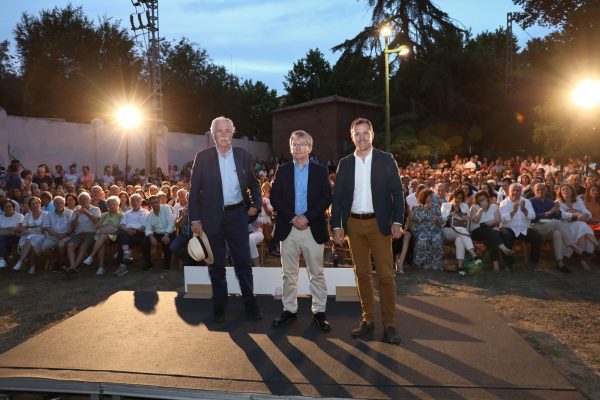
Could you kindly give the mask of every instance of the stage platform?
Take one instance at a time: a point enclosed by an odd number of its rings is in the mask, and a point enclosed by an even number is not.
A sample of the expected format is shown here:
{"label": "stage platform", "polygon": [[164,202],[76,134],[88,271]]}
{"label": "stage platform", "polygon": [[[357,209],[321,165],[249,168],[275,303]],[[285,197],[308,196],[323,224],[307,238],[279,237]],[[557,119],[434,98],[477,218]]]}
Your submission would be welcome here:
{"label": "stage platform", "polygon": [[230,298],[227,323],[217,324],[212,321],[212,308],[209,300],[187,299],[175,292],[118,292],[96,306],[89,308],[0,355],[0,392],[17,391],[36,391],[85,394],[98,398],[102,395],[181,399],[253,399],[309,397],[396,399],[585,399],[566,379],[481,301],[472,299],[429,297],[398,297],[398,332],[403,342],[398,346],[381,343],[382,329],[379,325],[371,338],[357,340],[350,337],[350,330],[359,322],[359,303],[337,303],[330,298],[327,313],[333,328],[330,333],[321,333],[312,323],[309,299],[301,300],[298,320],[288,327],[273,330],[270,323],[281,311],[281,302],[269,297],[258,298],[266,318],[257,322],[246,319],[240,298]]}

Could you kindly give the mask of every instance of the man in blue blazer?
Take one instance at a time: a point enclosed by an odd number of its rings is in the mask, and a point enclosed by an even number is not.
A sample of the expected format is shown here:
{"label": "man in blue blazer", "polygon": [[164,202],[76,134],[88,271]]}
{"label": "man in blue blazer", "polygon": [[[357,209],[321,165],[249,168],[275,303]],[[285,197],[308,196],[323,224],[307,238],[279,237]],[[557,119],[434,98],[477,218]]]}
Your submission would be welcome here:
{"label": "man in blue blazer", "polygon": [[[225,310],[228,294],[225,267],[226,245],[228,245],[235,268],[235,272],[239,282],[247,313],[256,320],[261,319],[262,315],[254,297],[252,267],[249,248],[248,217],[257,215],[262,203],[260,187],[255,175],[251,155],[242,148],[232,147],[231,143],[235,128],[231,120],[224,117],[218,117],[211,122],[211,134],[217,146],[197,153],[194,162],[190,182],[189,208],[188,212],[193,234],[200,235],[205,231],[213,253],[214,263],[208,267],[213,291],[214,318],[218,322],[224,322],[226,318]],[[246,204],[250,205],[248,210]]]}
{"label": "man in blue blazer", "polygon": [[291,133],[290,146],[293,162],[284,164],[278,167],[270,194],[270,201],[277,214],[275,226],[274,240],[281,241],[280,251],[283,274],[283,289],[282,298],[284,310],[280,317],[273,321],[273,326],[278,327],[288,324],[297,319],[297,284],[300,254],[305,258],[310,282],[313,319],[318,328],[327,332],[332,329],[325,315],[327,291],[323,267],[324,243],[329,240],[329,236],[325,212],[331,203],[332,194],[326,167],[309,161],[313,140],[307,132],[299,130]]}
{"label": "man in blue blazer", "polygon": [[401,237],[403,233],[404,200],[401,183],[396,162],[391,154],[373,148],[372,144],[374,133],[371,122],[364,118],[356,118],[351,125],[351,137],[356,147],[356,151],[339,161],[333,193],[332,210],[332,225],[335,243],[342,246],[347,233],[354,263],[358,289],[362,310],[362,318],[358,327],[351,332],[354,337],[363,336],[373,331],[375,318],[375,304],[372,284],[371,255],[374,259],[376,272],[379,279],[379,289],[382,319],[384,327],[384,341],[395,344],[400,342],[395,331],[395,311],[396,289],[392,250],[392,240]]}

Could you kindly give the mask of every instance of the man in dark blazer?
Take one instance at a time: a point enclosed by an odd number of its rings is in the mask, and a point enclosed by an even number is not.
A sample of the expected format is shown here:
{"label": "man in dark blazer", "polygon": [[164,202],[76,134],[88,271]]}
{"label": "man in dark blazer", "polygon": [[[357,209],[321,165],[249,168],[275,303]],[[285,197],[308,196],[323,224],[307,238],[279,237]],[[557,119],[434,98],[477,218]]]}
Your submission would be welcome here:
{"label": "man in dark blazer", "polygon": [[[190,181],[189,208],[188,212],[193,234],[200,235],[205,232],[208,238],[214,257],[214,263],[208,267],[213,291],[214,318],[218,322],[224,322],[226,318],[225,310],[228,294],[225,267],[226,245],[228,245],[235,268],[235,272],[239,282],[247,313],[254,319],[261,319],[262,315],[254,297],[252,267],[249,248],[248,217],[257,215],[262,203],[260,187],[255,175],[251,155],[242,148],[232,147],[231,143],[235,128],[231,120],[224,117],[218,117],[211,122],[211,133],[217,148],[209,148],[198,153],[195,158]],[[248,210],[246,204],[251,205]]]}
{"label": "man in dark blazer", "polygon": [[270,194],[270,201],[277,214],[275,227],[274,240],[281,241],[280,251],[283,274],[283,289],[282,298],[284,311],[273,323],[273,327],[280,327],[297,319],[297,284],[300,254],[305,258],[310,281],[313,319],[318,328],[328,332],[331,328],[325,314],[327,291],[323,267],[324,243],[329,240],[325,211],[331,203],[331,188],[326,167],[309,161],[313,140],[307,132],[299,130],[291,133],[290,146],[293,162],[284,164],[278,167]]}
{"label": "man in dark blazer", "polygon": [[373,148],[372,144],[374,133],[371,122],[364,118],[356,118],[351,125],[351,137],[356,147],[356,151],[339,161],[333,193],[332,212],[332,225],[335,243],[341,246],[347,233],[354,263],[359,295],[362,309],[362,318],[358,327],[351,332],[354,337],[363,336],[373,331],[375,318],[375,305],[372,282],[371,254],[374,258],[376,272],[379,279],[379,289],[382,319],[384,327],[384,341],[391,343],[399,343],[395,328],[395,303],[396,297],[395,274],[393,265],[392,240],[401,237],[404,211],[404,200],[401,183],[396,162],[391,154]]}

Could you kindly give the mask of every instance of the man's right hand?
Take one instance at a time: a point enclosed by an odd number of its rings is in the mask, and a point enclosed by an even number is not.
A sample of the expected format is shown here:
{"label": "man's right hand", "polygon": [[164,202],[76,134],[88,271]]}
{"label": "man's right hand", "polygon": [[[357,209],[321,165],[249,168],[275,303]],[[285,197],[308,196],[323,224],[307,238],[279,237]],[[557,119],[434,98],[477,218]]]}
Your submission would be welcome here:
{"label": "man's right hand", "polygon": [[202,223],[197,221],[195,223],[194,221],[191,225],[192,232],[194,235],[201,236],[203,232]]}
{"label": "man's right hand", "polygon": [[138,231],[137,230],[130,228],[127,229],[127,234],[130,236],[136,235],[134,234]]}
{"label": "man's right hand", "polygon": [[343,246],[344,244],[345,239],[344,238],[344,232],[343,228],[338,228],[333,231],[333,239],[334,243],[340,246]]}

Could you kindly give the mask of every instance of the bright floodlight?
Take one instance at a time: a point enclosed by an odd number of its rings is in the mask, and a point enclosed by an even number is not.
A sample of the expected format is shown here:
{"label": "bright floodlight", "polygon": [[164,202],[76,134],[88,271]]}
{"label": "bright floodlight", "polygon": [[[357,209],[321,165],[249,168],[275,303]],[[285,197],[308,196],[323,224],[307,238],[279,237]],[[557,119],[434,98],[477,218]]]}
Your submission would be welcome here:
{"label": "bright floodlight", "polygon": [[140,112],[136,108],[129,106],[125,106],[120,108],[117,112],[117,120],[119,124],[123,127],[127,129],[131,129],[136,127],[140,124],[141,120],[141,116]]}
{"label": "bright floodlight", "polygon": [[586,80],[577,85],[577,86],[573,91],[571,95],[572,100],[577,104],[583,108],[590,109],[600,105],[600,81],[596,80]]}
{"label": "bright floodlight", "polygon": [[410,47],[405,45],[401,45],[398,49],[398,55],[402,57],[408,55],[410,52]]}
{"label": "bright floodlight", "polygon": [[392,33],[392,30],[390,26],[388,25],[384,25],[380,30],[380,35],[384,37],[385,38],[389,37]]}

